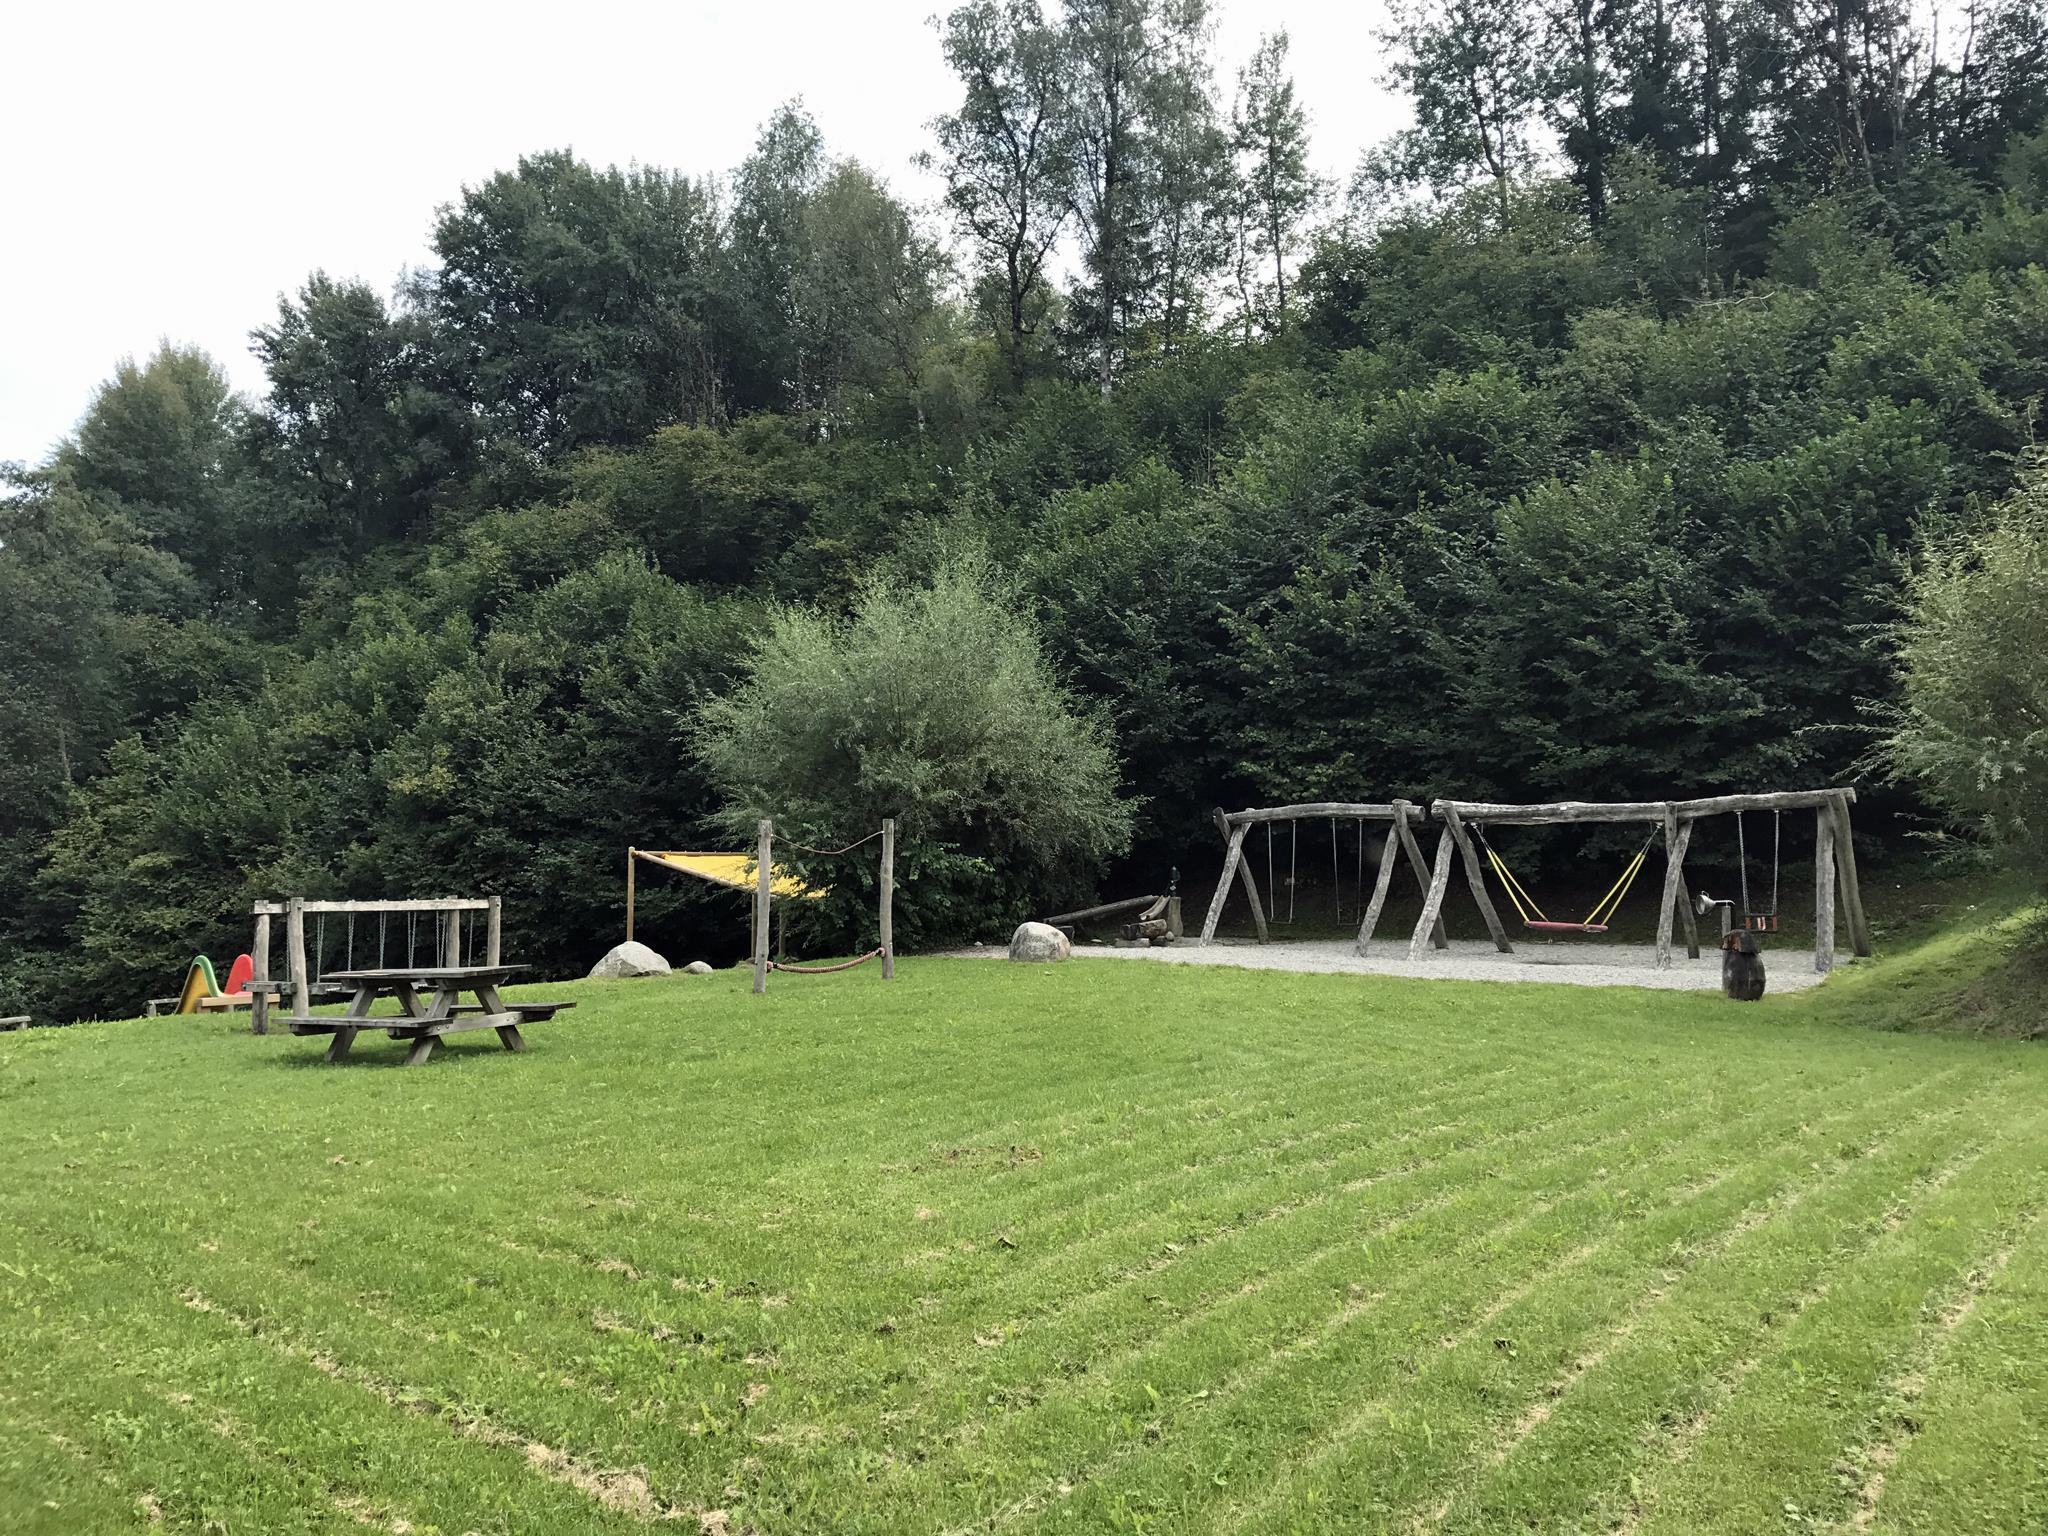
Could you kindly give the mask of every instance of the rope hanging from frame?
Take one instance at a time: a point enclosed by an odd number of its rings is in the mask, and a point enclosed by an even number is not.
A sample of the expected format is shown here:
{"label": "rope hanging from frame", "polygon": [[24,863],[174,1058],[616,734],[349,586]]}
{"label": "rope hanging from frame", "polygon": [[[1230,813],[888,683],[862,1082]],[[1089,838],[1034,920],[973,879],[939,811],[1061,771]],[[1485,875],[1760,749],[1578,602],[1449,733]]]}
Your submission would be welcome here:
{"label": "rope hanging from frame", "polygon": [[828,965],[808,965],[780,962],[771,959],[767,962],[769,970],[795,974],[828,974],[848,970],[880,956],[884,951],[879,947],[850,960]]}
{"label": "rope hanging from frame", "polygon": [[1487,839],[1483,825],[1475,823],[1473,829],[1490,863],[1525,927],[1541,931],[1605,932],[1610,921],[1627,895],[1643,865],[1660,829],[1654,826],[1620,876],[1582,921],[1575,923],[1549,919],[1533,897],[1508,868]]}

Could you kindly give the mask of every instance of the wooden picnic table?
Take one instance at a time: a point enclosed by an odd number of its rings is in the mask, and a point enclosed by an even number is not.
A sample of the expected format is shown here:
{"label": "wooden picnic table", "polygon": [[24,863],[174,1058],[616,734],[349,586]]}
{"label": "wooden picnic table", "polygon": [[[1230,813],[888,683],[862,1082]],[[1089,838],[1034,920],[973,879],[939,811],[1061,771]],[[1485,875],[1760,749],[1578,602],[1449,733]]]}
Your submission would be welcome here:
{"label": "wooden picnic table", "polygon": [[[513,965],[350,970],[326,973],[322,981],[351,987],[354,993],[345,1013],[338,1015],[293,1015],[284,1020],[294,1035],[331,1034],[326,1058],[330,1063],[345,1060],[357,1034],[366,1029],[385,1030],[392,1038],[412,1041],[405,1065],[424,1064],[442,1036],[478,1029],[494,1028],[506,1049],[517,1052],[526,1048],[518,1026],[574,1006],[573,1002],[530,1002],[508,1005],[500,998],[498,987],[524,966]],[[397,1015],[372,1015],[377,1000],[394,997],[401,1008]],[[465,992],[476,998],[474,1003],[462,1002]]]}

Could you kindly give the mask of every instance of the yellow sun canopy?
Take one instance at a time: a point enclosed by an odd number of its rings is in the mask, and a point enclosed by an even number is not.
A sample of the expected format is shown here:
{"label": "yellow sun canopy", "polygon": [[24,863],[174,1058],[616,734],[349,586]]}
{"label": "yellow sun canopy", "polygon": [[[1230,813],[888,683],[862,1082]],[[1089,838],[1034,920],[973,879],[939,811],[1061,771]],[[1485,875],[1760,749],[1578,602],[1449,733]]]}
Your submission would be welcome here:
{"label": "yellow sun canopy", "polygon": [[[754,854],[739,852],[660,851],[635,849],[636,856],[722,886],[750,891],[756,888],[757,864]],[[808,900],[821,898],[826,892],[808,886],[781,866],[770,864],[770,898]]]}

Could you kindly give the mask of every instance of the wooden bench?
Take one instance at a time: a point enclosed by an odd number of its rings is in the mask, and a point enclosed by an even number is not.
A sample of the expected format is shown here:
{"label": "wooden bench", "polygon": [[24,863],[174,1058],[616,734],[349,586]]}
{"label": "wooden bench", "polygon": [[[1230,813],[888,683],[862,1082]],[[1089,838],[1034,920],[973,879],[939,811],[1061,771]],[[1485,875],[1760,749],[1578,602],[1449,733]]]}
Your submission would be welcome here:
{"label": "wooden bench", "polygon": [[[507,1005],[496,990],[519,966],[487,966],[360,970],[331,973],[329,982],[349,984],[353,989],[349,1009],[339,1015],[294,1014],[283,1019],[294,1035],[331,1034],[327,1058],[332,1063],[345,1059],[358,1033],[380,1029],[392,1038],[412,1041],[406,1065],[424,1064],[442,1036],[494,1028],[507,1051],[525,1051],[519,1025],[548,1018],[574,1004],[557,1000]],[[401,1010],[395,1014],[375,1014],[374,1003],[386,997],[396,999]],[[476,998],[473,1004],[460,1000],[465,991]]]}

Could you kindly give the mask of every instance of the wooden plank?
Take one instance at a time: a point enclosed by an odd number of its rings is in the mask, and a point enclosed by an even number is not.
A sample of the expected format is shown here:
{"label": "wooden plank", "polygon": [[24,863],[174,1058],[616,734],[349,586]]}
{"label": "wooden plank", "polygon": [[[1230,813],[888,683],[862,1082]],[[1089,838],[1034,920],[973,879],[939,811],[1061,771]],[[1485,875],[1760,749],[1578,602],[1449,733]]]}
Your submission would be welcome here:
{"label": "wooden plank", "polygon": [[351,1025],[335,1028],[325,1058],[329,1064],[338,1064],[348,1056],[359,1030]]}
{"label": "wooden plank", "polygon": [[409,981],[433,985],[452,984],[466,986],[478,982],[502,982],[529,967],[518,964],[508,965],[501,964],[486,966],[431,966],[408,968],[363,968],[329,973],[325,979],[330,982],[345,982],[356,986]]}
{"label": "wooden plank", "polygon": [[461,915],[456,912],[446,912],[440,918],[443,964],[446,968],[459,968],[463,962],[461,951]]}
{"label": "wooden plank", "polygon": [[1241,862],[1247,827],[1239,826],[1229,831],[1225,863],[1214,891],[1198,942],[1198,947],[1206,947],[1212,942],[1237,866]]}
{"label": "wooden plank", "polygon": [[527,1048],[519,1029],[515,1024],[499,1027],[497,1032],[501,1043],[509,1052],[524,1052]]}
{"label": "wooden plank", "polygon": [[1667,814],[1663,822],[1667,861],[1656,935],[1655,963],[1658,968],[1668,969],[1672,963],[1672,937],[1675,912],[1674,903],[1682,898],[1682,867],[1694,826],[1694,818]]}
{"label": "wooden plank", "polygon": [[488,900],[485,963],[492,968],[501,964],[502,902],[500,896],[492,895]]}
{"label": "wooden plank", "polygon": [[895,953],[893,943],[893,896],[896,843],[896,822],[894,818],[884,818],[882,825],[882,844],[880,857],[879,940],[882,951],[881,972],[883,979],[893,979],[895,972]]}
{"label": "wooden plank", "polygon": [[439,1038],[431,1034],[424,1034],[415,1038],[406,1058],[404,1066],[413,1067],[425,1064],[435,1051]]}
{"label": "wooden plank", "polygon": [[772,873],[772,822],[764,818],[758,822],[757,855],[757,885],[754,909],[754,972],[752,990],[755,995],[765,995],[770,937],[770,901]]}
{"label": "wooden plank", "polygon": [[1513,804],[1435,800],[1430,813],[1443,820],[1446,810],[1455,810],[1464,821],[1527,825],[1607,821],[1662,823],[1667,810],[1678,816],[1716,815],[1745,810],[1818,808],[1839,794],[1855,800],[1853,788],[1722,796],[1688,800],[1648,802],[1558,802]]}
{"label": "wooden plank", "polygon": [[1873,952],[1871,934],[1862,900],[1848,802],[1846,796],[1837,796],[1829,806],[1835,830],[1834,844],[1839,878],[1841,903],[1847,923],[1853,953],[1859,958],[1869,958]]}
{"label": "wooden plank", "polygon": [[1440,912],[1449,881],[1455,840],[1447,826],[1440,838],[1433,872],[1427,884],[1423,909],[1411,938],[1407,958],[1412,961],[1423,958],[1426,945],[1434,931],[1440,929]]}
{"label": "wooden plank", "polygon": [[1379,920],[1389,894],[1394,870],[1399,853],[1399,839],[1390,833],[1383,841],[1383,849],[1378,864],[1374,887],[1363,917],[1354,946],[1355,953],[1360,956],[1367,955],[1373,931]]}
{"label": "wooden plank", "polygon": [[[1431,870],[1412,828],[1419,815],[1411,802],[1401,800],[1394,803],[1406,813],[1396,818],[1393,825],[1405,855],[1418,882],[1418,888],[1426,892],[1431,884]],[[1439,912],[1432,929],[1432,942],[1435,948],[1440,950],[1449,948],[1447,932]]]}
{"label": "wooden plank", "polygon": [[1834,822],[1831,807],[1823,806],[1816,811],[1816,857],[1814,877],[1816,889],[1815,947],[1815,970],[1824,974],[1832,970],[1835,959],[1836,884],[1834,846]]}
{"label": "wooden plank", "polygon": [[1456,808],[1447,809],[1444,817],[1448,831],[1455,837],[1475,899],[1498,951],[1502,953],[1513,953],[1513,948],[1486,886],[1483,867],[1471,838]]}

